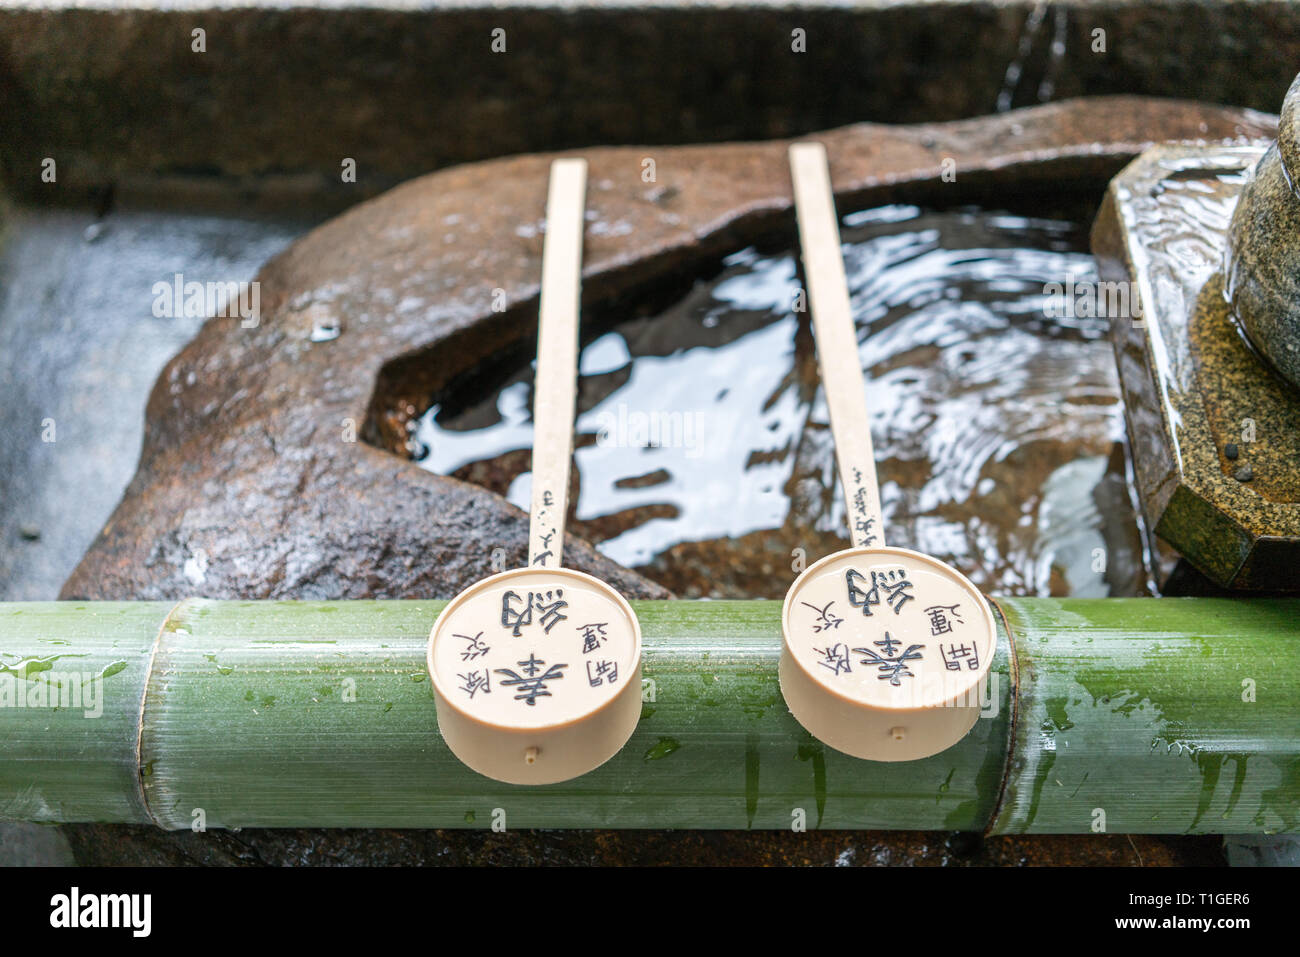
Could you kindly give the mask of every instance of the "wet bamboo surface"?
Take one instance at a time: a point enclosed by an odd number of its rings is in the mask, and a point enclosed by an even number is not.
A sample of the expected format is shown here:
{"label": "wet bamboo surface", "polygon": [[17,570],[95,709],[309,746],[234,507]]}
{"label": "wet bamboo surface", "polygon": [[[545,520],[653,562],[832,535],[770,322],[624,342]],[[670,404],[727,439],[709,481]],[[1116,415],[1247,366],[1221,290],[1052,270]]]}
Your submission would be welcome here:
{"label": "wet bamboo surface", "polygon": [[[800,728],[783,705],[775,675],[781,640],[777,601],[634,602],[645,637],[643,717],[629,744],[608,764],[572,782],[531,789],[497,784],[463,767],[440,741],[424,662],[425,642],[442,601],[97,603],[0,603],[0,820],[154,822],[163,827],[489,827],[497,820],[513,828],[807,828],[987,830],[992,833],[1261,833],[1300,828],[1300,682],[1295,659],[1300,600],[999,598],[999,642],[982,718],[963,742],[930,759],[893,765],[859,761],[825,748]],[[81,696],[52,706],[51,696],[74,686]]]}

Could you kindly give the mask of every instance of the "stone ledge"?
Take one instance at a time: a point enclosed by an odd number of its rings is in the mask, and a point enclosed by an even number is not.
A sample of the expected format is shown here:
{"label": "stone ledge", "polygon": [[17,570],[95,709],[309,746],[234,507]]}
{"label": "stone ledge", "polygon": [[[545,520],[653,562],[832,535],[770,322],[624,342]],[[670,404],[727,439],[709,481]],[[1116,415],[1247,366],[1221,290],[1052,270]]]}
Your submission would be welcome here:
{"label": "stone ledge", "polygon": [[[1272,109],[1300,61],[1300,6],[1278,0],[1227,2],[1065,0],[1036,15],[1032,0],[820,3],[793,8],[760,0],[731,4],[621,2],[615,6],[517,0],[508,6],[478,2],[370,5],[170,2],[155,4],[0,1],[0,116],[7,118],[0,144],[0,184],[27,201],[68,203],[106,189],[159,178],[222,179],[257,193],[271,183],[289,184],[291,194],[334,194],[337,207],[433,169],[494,156],[604,144],[714,142],[791,136],[860,121],[899,122],[942,121],[1082,95],[1134,93]],[[58,161],[58,187],[40,181],[40,164],[46,156]],[[346,156],[357,160],[357,183],[342,184],[339,165]],[[807,30],[807,53],[790,52],[791,29]],[[507,30],[506,54],[490,52],[491,30]],[[191,29],[206,30],[206,53],[191,52]],[[1093,30],[1105,30],[1107,52],[1092,52]]]}
{"label": "stone ledge", "polygon": [[1111,183],[1094,227],[1092,243],[1103,281],[1131,288],[1141,302],[1127,314],[1112,314],[1111,321],[1139,496],[1150,528],[1216,584],[1236,590],[1295,592],[1300,586],[1295,567],[1300,559],[1300,396],[1261,362],[1238,333],[1223,295],[1221,267],[1225,230],[1243,178],[1258,159],[1265,144],[1237,147],[1158,147],[1141,156]]}

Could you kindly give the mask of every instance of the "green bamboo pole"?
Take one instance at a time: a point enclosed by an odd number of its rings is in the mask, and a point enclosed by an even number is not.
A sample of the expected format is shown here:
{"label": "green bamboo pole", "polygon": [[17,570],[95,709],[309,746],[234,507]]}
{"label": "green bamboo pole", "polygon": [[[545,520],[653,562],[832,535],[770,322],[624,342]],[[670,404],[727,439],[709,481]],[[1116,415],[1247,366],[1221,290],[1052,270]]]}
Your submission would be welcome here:
{"label": "green bamboo pole", "polygon": [[[0,819],[34,821],[143,821],[147,819],[140,798],[135,747],[149,652],[172,603],[50,603],[0,603]],[[50,707],[47,700],[52,676],[73,675],[82,707]]]}
{"label": "green bamboo pole", "polygon": [[1001,601],[1010,631],[1015,634],[1020,678],[1012,769],[994,832],[1072,832],[1091,829],[1087,821],[1101,811],[1108,831],[1215,833],[1295,831],[1300,828],[1300,601],[1179,599],[1081,600],[1019,599]]}
{"label": "green bamboo pole", "polygon": [[1109,831],[1215,833],[1300,830],[1300,678],[1295,659],[1300,600],[1131,599],[1100,600],[1002,599],[1004,619],[983,718],[958,746],[924,761],[893,764],[862,762],[824,748],[797,725],[783,705],[775,675],[780,646],[779,602],[634,602],[644,630],[646,684],[642,720],[627,747],[607,765],[573,782],[531,789],[500,785],[463,768],[440,741],[424,665],[424,643],[442,602],[244,602],[0,604],[0,706],[6,682],[29,693],[51,674],[81,673],[102,692],[102,717],[87,717],[86,707],[0,707],[0,819],[154,823],[166,828],[279,826],[350,827],[507,827],[842,828],[988,829],[996,833]]}

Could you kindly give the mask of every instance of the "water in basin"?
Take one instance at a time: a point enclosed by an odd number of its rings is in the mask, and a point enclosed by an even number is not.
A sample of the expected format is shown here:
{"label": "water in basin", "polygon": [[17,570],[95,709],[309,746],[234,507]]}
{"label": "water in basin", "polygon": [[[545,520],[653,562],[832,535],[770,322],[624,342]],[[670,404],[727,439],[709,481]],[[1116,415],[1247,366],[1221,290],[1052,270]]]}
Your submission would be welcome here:
{"label": "water in basin", "polygon": [[[889,543],[915,548],[955,565],[989,593],[1100,596],[1140,593],[1149,586],[1139,527],[1125,473],[1123,413],[1105,318],[1056,318],[1053,283],[1096,279],[1083,225],[1068,220],[977,209],[936,211],[890,205],[849,215],[842,222],[845,261],[857,323]],[[796,308],[800,287],[795,251],[745,248],[667,309],[596,331],[581,350],[572,528],[609,556],[687,597],[781,597],[801,567],[848,544],[808,314]],[[523,365],[502,383],[439,397],[417,423],[413,444],[423,467],[491,488],[528,509],[533,369]]]}

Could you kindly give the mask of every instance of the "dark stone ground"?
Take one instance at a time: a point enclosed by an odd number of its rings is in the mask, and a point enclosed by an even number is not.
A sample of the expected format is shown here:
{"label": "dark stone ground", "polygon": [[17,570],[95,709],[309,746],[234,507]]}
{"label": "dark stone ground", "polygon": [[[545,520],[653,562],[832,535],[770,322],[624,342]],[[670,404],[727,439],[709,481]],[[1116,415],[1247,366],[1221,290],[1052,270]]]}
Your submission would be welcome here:
{"label": "dark stone ground", "polygon": [[[140,454],[145,403],[157,374],[172,355],[190,341],[202,324],[202,318],[157,318],[152,313],[151,285],[178,272],[194,279],[250,280],[264,261],[313,224],[302,218],[254,219],[153,209],[59,210],[21,208],[6,215],[0,257],[0,407],[6,432],[0,448],[0,600],[52,600],[119,500]],[[42,441],[46,419],[54,420],[53,442]]]}
{"label": "dark stone ground", "polygon": [[[46,210],[23,208],[7,212],[0,235],[0,402],[6,438],[0,446],[0,601],[52,600],[116,504],[139,458],[145,402],[155,377],[168,359],[194,336],[203,320],[157,318],[152,316],[150,286],[176,270],[196,278],[227,277],[250,280],[264,260],[312,225],[300,216],[256,219],[143,208]],[[72,851],[60,827],[0,822],[0,866],[73,864]],[[42,420],[55,419],[55,443],[41,442]]]}
{"label": "dark stone ground", "polygon": [[84,864],[263,865],[430,865],[505,866],[528,864],[580,866],[783,866],[1025,866],[1082,864],[1098,866],[1189,866],[1223,864],[1223,839],[1216,836],[1172,838],[1130,835],[1003,837],[982,839],[979,835],[936,832],[809,832],[801,834],[769,831],[524,831],[496,834],[485,831],[330,831],[278,830],[200,835],[179,833],[160,843],[157,831],[143,827],[64,827],[78,860]]}

